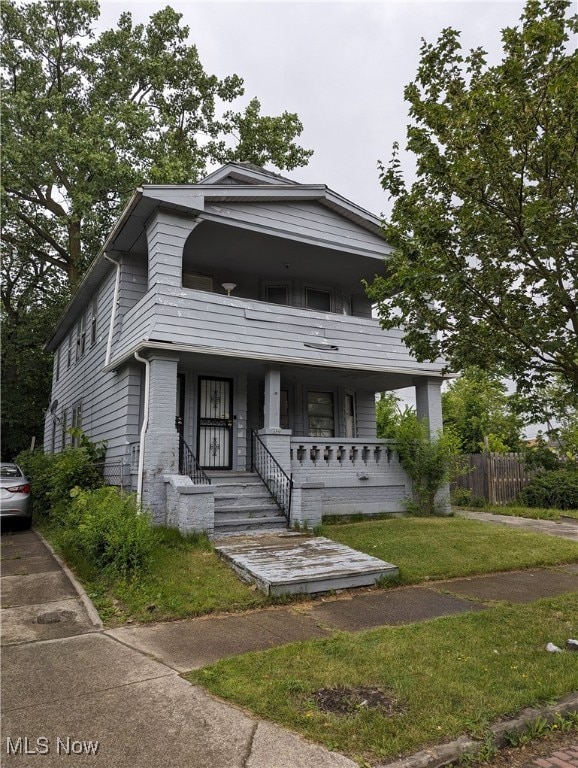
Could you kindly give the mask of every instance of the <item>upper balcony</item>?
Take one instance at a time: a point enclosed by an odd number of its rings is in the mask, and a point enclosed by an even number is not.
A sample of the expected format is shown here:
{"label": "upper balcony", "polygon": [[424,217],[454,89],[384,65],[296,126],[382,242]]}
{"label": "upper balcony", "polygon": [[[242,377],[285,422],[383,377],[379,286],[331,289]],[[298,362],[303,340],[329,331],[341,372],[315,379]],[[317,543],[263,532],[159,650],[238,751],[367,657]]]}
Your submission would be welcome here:
{"label": "upper balcony", "polygon": [[172,350],[289,364],[345,369],[349,371],[415,375],[440,374],[441,364],[418,364],[403,343],[401,331],[383,331],[375,319],[311,310],[189,289],[158,285],[154,291],[150,291],[125,315],[121,334],[113,350],[113,361],[117,364],[129,356],[140,346],[170,345]]}

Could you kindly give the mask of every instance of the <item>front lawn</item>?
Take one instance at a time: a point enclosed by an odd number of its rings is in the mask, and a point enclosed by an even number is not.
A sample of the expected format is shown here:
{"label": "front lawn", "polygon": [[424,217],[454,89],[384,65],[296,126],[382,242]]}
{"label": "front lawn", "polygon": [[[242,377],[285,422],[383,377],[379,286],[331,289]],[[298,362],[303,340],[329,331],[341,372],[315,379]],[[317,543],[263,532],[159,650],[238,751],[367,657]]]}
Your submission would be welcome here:
{"label": "front lawn", "polygon": [[462,518],[396,518],[339,525],[323,525],[320,532],[327,537],[399,566],[401,583],[417,583],[432,579],[441,579],[578,561],[578,544],[565,539],[536,534]]}
{"label": "front lawn", "polygon": [[[114,626],[129,621],[146,622],[175,619],[216,612],[240,611],[269,605],[280,600],[272,599],[241,581],[217,555],[206,537],[183,538],[175,531],[158,529],[151,567],[133,578],[125,579],[111,576],[75,556],[74,552],[62,547],[57,529],[46,529],[42,532],[50,539],[79,577],[107,626]],[[417,583],[422,581],[520,568],[578,561],[578,544],[565,540],[458,518],[398,518],[345,525],[323,526],[322,534],[398,565],[402,583]]]}
{"label": "front lawn", "polygon": [[[481,738],[488,723],[531,705],[556,698],[576,688],[578,656],[574,653],[546,653],[545,644],[551,641],[560,646],[578,633],[577,594],[570,594],[522,606],[501,606],[477,613],[437,619],[419,624],[384,628],[354,634],[342,633],[327,639],[303,642],[224,660],[186,675],[187,680],[205,686],[209,691],[321,743],[361,761],[388,760],[431,744],[441,743],[466,732]],[[350,708],[342,714],[324,710],[324,703],[341,702],[346,690],[361,689],[361,697],[353,698]],[[374,699],[385,703],[385,711],[370,707]]]}

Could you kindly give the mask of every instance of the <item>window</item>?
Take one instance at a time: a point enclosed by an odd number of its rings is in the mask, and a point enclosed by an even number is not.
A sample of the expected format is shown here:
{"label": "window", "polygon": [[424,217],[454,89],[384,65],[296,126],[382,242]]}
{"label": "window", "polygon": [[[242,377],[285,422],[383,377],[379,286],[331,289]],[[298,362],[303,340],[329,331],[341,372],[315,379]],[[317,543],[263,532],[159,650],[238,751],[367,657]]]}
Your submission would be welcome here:
{"label": "window", "polygon": [[329,291],[320,290],[311,288],[305,288],[305,302],[307,308],[322,311],[331,312],[331,295]]}
{"label": "window", "polygon": [[288,287],[285,285],[270,285],[266,287],[266,301],[270,303],[282,305],[288,305]]}
{"label": "window", "polygon": [[[81,430],[81,424],[82,406],[80,401],[73,406],[72,413],[72,421],[71,428],[74,430]],[[72,440],[72,444],[75,448],[79,446],[80,442],[78,435],[73,435]]]}
{"label": "window", "polygon": [[352,302],[351,297],[343,295],[342,298],[342,314],[350,316],[352,315]]}
{"label": "window", "polygon": [[345,437],[350,438],[356,437],[355,399],[354,395],[346,392],[344,405],[345,411]]}
{"label": "window", "polygon": [[83,315],[79,321],[78,330],[78,337],[77,341],[78,345],[78,355],[77,359],[83,357],[86,349],[86,315]]}
{"label": "window", "polygon": [[61,347],[59,346],[56,352],[55,359],[55,380],[59,382],[60,374],[60,365]]}
{"label": "window", "polygon": [[90,344],[91,348],[96,343],[97,339],[97,317],[98,301],[96,296],[92,302],[90,314]]}
{"label": "window", "polygon": [[283,429],[289,429],[289,403],[288,390],[281,389],[280,394],[280,427]]}
{"label": "window", "polygon": [[68,424],[67,422],[68,418],[68,414],[67,409],[63,409],[62,413],[61,422],[61,451],[66,447],[67,435]]}
{"label": "window", "polygon": [[183,287],[190,289],[212,292],[214,291],[213,283],[213,279],[211,276],[189,272],[183,272],[182,283]]}
{"label": "window", "polygon": [[73,338],[73,332],[71,332],[68,337],[67,352],[67,369],[71,368],[72,360]]}
{"label": "window", "polygon": [[57,423],[55,418],[54,417],[52,421],[51,436],[51,453],[55,454],[56,448]]}
{"label": "window", "polygon": [[309,436],[314,437],[334,437],[335,433],[333,393],[329,392],[317,392],[309,391],[307,394],[307,400],[309,427]]}

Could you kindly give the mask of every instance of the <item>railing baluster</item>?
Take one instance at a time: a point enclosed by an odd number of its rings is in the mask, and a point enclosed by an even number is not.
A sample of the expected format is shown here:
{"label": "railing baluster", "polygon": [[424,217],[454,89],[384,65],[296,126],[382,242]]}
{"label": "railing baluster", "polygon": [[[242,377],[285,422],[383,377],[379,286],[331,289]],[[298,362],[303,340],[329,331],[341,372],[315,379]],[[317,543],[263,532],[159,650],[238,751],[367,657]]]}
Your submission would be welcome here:
{"label": "railing baluster", "polygon": [[179,473],[188,476],[196,484],[211,484],[211,481],[199,464],[193,453],[179,432]]}
{"label": "railing baluster", "polygon": [[251,447],[252,459],[252,468],[261,478],[278,506],[284,514],[288,522],[290,521],[290,513],[293,483],[292,475],[288,476],[256,432],[252,429],[252,443]]}

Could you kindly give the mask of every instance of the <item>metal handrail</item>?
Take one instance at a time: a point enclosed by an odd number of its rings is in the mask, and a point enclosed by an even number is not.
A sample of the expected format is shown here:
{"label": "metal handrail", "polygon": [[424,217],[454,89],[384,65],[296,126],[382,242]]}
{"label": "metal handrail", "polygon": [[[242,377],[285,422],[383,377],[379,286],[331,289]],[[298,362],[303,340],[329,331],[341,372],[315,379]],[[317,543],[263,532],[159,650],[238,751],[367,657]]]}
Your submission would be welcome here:
{"label": "metal handrail", "polygon": [[211,484],[211,480],[199,464],[196,458],[180,433],[179,434],[179,473],[190,477],[194,484]]}
{"label": "metal handrail", "polygon": [[293,476],[286,473],[279,463],[271,453],[255,430],[252,430],[251,455],[251,467],[261,478],[279,508],[283,512],[289,524],[290,517],[293,483]]}

